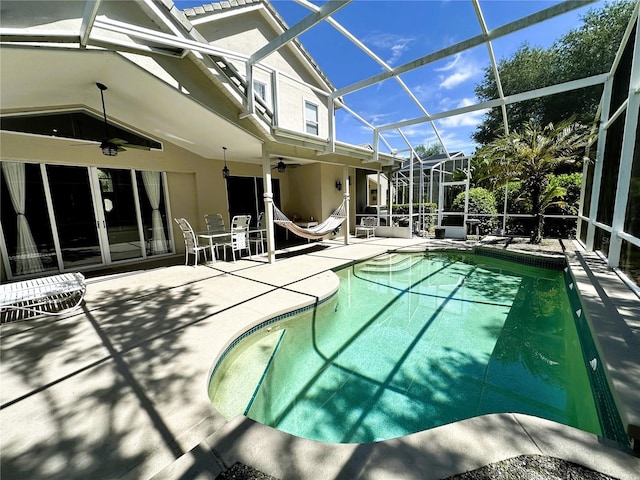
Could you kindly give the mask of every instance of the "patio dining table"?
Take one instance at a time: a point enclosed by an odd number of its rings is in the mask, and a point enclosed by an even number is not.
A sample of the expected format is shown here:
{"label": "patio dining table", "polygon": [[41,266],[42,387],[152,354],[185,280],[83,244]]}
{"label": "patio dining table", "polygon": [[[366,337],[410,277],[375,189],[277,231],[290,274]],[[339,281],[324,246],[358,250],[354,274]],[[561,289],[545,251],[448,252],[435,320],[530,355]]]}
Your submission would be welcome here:
{"label": "patio dining table", "polygon": [[[198,232],[197,235],[200,238],[204,239],[208,239],[211,253],[212,264],[216,262],[215,248],[214,239],[229,237],[233,233],[233,229],[226,229],[223,231],[210,232],[208,231],[202,232]],[[249,234],[254,233],[266,233],[266,229],[257,229],[249,229],[247,233]],[[240,229],[236,231],[243,231]]]}

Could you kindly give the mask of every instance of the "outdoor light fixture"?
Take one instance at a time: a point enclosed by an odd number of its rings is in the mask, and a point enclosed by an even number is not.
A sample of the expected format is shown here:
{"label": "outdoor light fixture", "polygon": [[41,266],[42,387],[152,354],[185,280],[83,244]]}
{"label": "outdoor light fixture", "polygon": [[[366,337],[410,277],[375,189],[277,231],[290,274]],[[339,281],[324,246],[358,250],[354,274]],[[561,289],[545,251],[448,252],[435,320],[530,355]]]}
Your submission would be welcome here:
{"label": "outdoor light fixture", "polygon": [[338,178],[335,183],[335,188],[339,191],[343,190],[342,189],[342,183]]}
{"label": "outdoor light fixture", "polygon": [[279,157],[279,161],[277,165],[277,171],[280,173],[284,173],[286,169],[286,164],[282,161],[282,157]]}
{"label": "outdoor light fixture", "polygon": [[226,164],[226,153],[227,147],[222,146],[223,151],[224,163],[224,167],[222,170],[223,178],[226,179],[229,177],[230,172]]}
{"label": "outdoor light fixture", "polygon": [[107,141],[103,141],[100,146],[101,149],[103,154],[107,156],[117,156],[118,154],[118,146],[115,144],[111,142]]}

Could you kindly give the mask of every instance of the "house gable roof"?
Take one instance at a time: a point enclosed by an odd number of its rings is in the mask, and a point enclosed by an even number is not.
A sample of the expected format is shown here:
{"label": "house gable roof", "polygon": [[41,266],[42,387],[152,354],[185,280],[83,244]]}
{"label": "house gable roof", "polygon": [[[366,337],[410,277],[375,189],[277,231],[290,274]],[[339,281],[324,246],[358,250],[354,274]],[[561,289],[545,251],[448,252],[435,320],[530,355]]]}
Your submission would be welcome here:
{"label": "house gable roof", "polygon": [[[249,11],[254,11],[256,7],[260,8],[266,19],[276,31],[282,33],[288,30],[289,27],[282,17],[276,11],[268,0],[230,0],[228,1],[214,2],[195,7],[186,8],[182,12],[185,16],[194,26],[197,30],[197,24],[209,21],[216,21],[223,15],[241,15]],[[302,58],[306,67],[313,73],[318,76],[320,81],[324,83],[329,91],[334,91],[335,88],[327,76],[318,66],[316,62],[296,38],[291,43],[294,49]]]}

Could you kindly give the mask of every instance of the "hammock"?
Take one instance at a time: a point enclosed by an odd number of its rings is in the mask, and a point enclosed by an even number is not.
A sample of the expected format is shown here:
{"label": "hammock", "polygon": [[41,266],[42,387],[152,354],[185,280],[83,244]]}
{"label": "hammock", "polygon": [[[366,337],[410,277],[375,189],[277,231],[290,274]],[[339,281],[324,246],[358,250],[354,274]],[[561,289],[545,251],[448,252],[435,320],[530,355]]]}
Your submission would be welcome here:
{"label": "hammock", "polygon": [[286,228],[297,236],[308,239],[319,239],[336,230],[343,223],[346,218],[346,210],[343,202],[327,219],[315,226],[305,228],[296,224],[291,220],[287,218],[285,214],[274,205],[274,223]]}

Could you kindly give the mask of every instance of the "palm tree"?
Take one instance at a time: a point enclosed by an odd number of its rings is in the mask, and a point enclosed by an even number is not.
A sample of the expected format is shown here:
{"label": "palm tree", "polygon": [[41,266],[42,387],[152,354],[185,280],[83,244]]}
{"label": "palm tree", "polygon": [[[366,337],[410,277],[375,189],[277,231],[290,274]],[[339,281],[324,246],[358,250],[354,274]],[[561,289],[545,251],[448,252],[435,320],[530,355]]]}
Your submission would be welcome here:
{"label": "palm tree", "polygon": [[532,212],[536,220],[530,243],[541,243],[544,224],[544,212],[547,207],[563,202],[554,199],[564,196],[564,189],[560,187],[550,187],[547,175],[555,172],[559,167],[576,163],[582,159],[583,150],[589,139],[589,129],[571,118],[560,123],[555,126],[551,123],[543,127],[534,121],[530,121],[524,124],[521,130],[515,130],[508,134],[499,137],[490,143],[480,148],[476,154],[486,163],[488,171],[494,176],[497,183],[502,183],[513,180],[520,180],[531,201]]}

